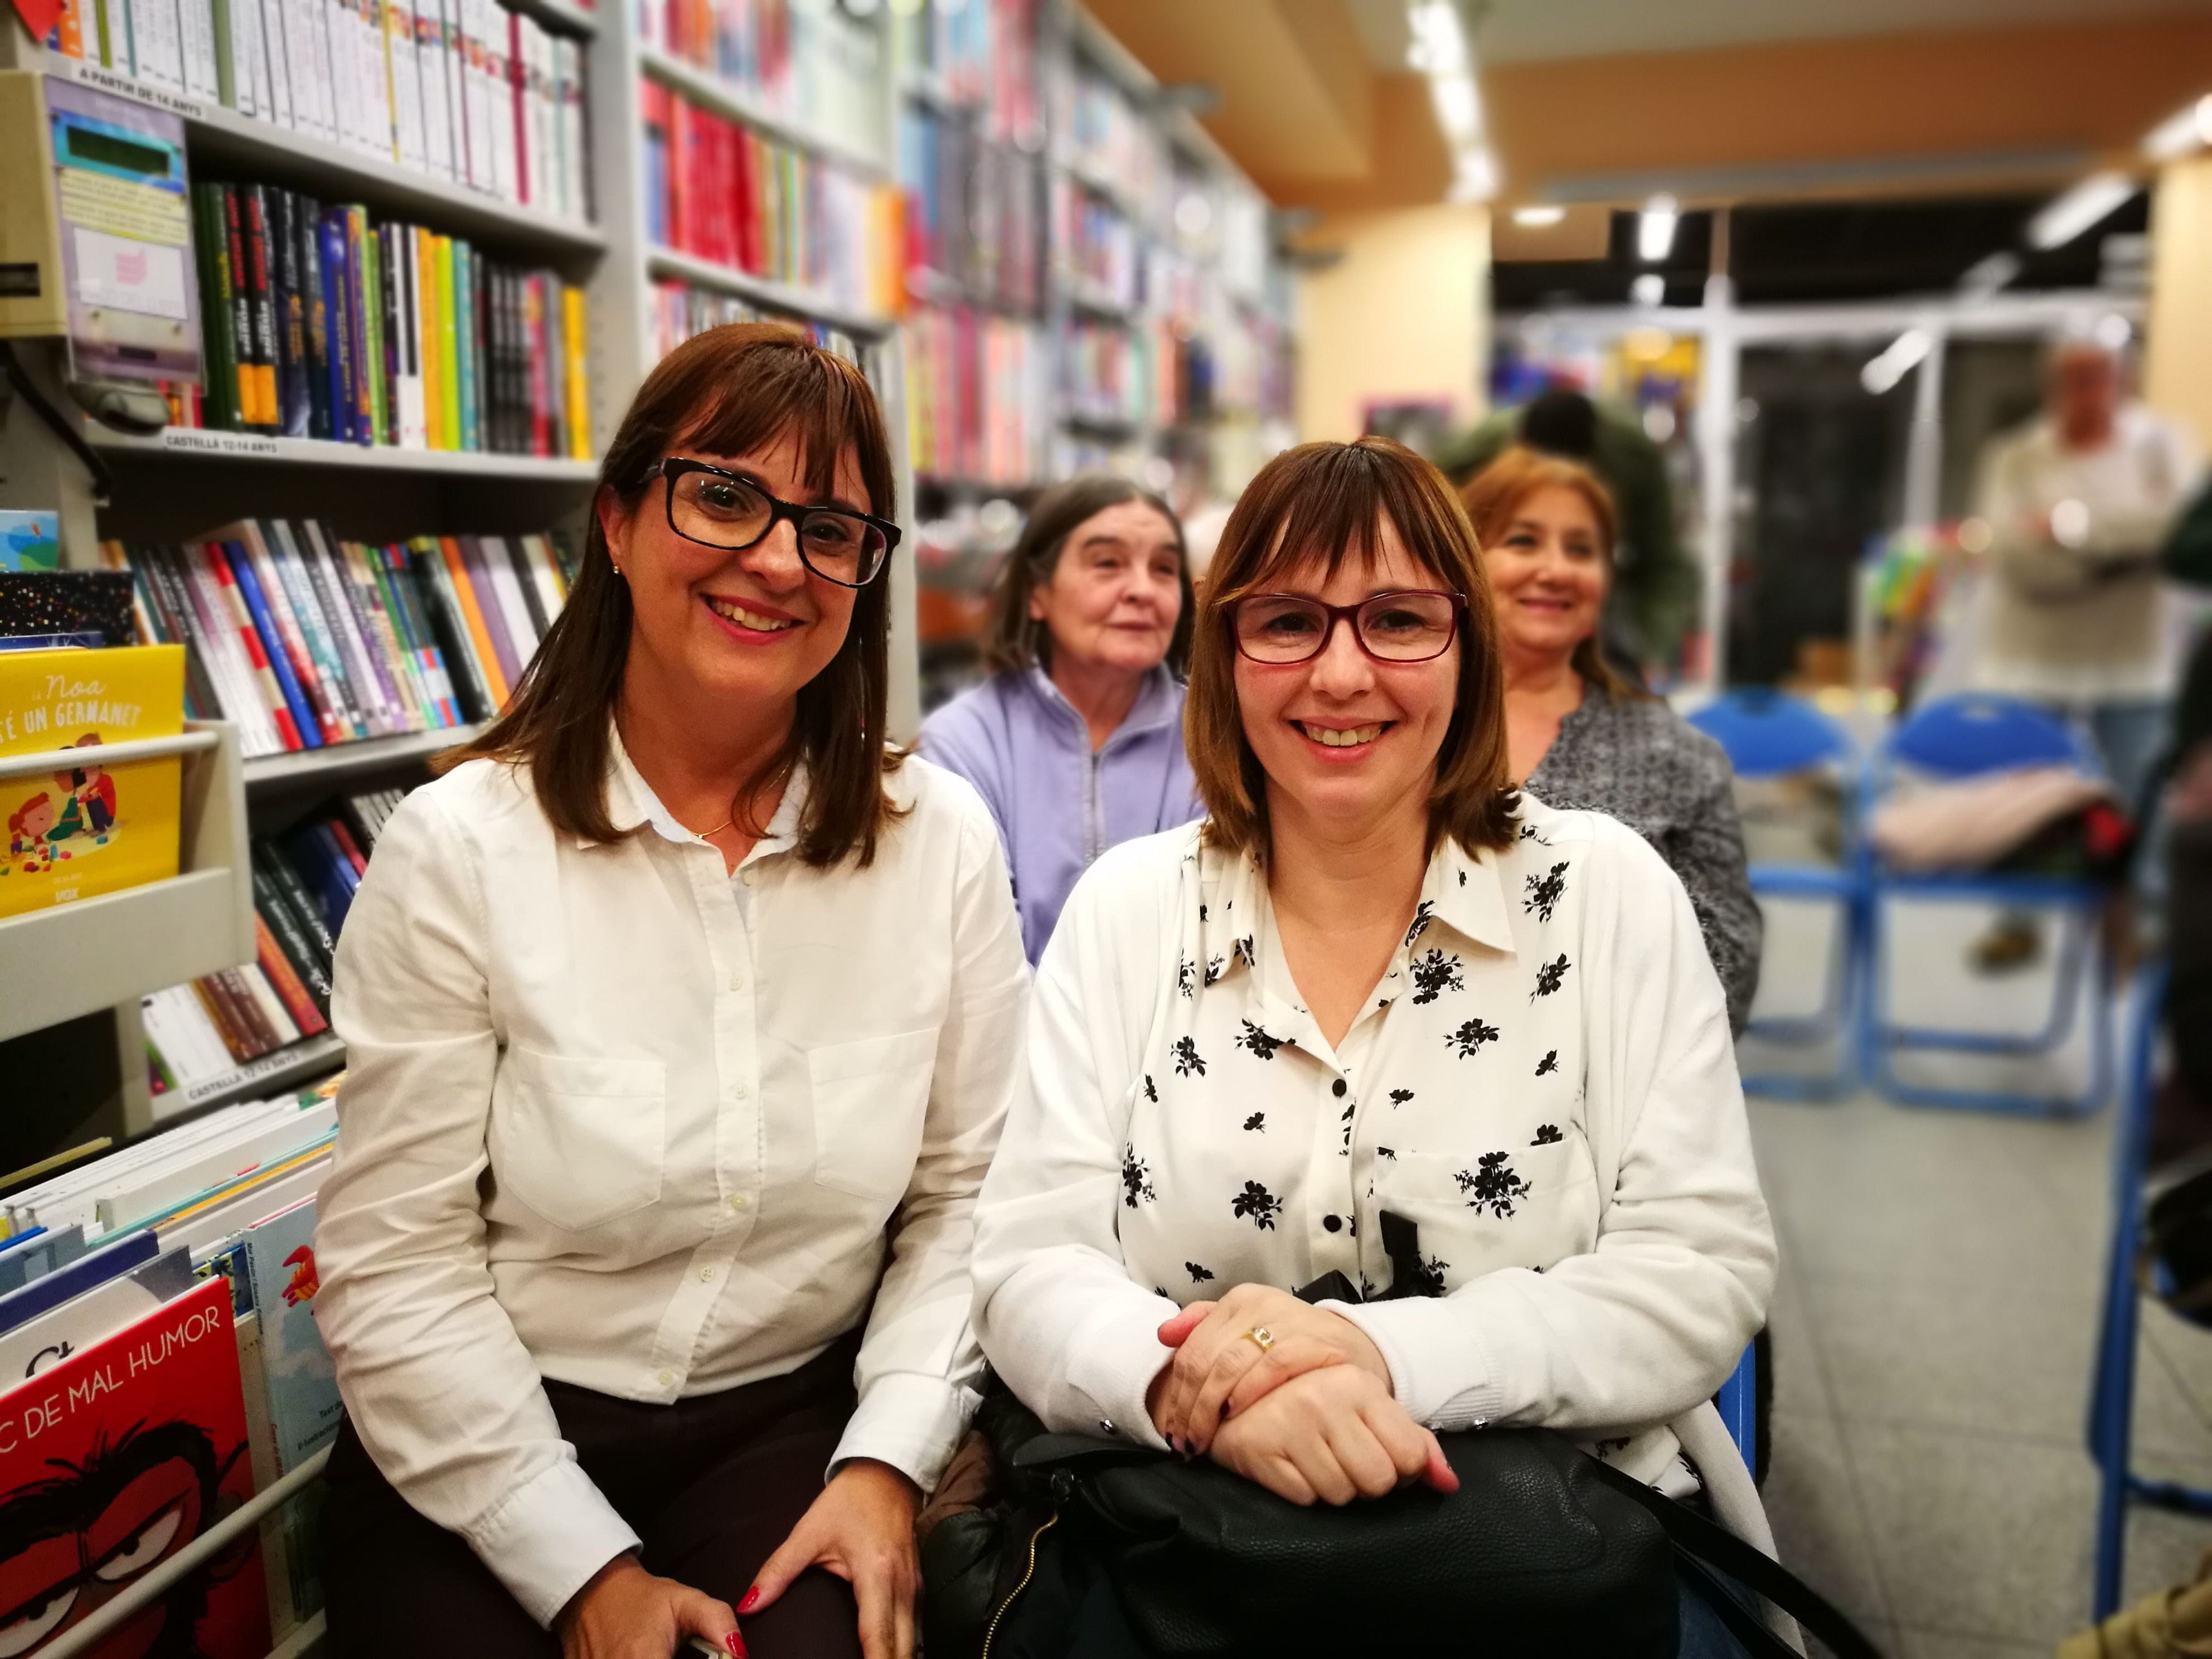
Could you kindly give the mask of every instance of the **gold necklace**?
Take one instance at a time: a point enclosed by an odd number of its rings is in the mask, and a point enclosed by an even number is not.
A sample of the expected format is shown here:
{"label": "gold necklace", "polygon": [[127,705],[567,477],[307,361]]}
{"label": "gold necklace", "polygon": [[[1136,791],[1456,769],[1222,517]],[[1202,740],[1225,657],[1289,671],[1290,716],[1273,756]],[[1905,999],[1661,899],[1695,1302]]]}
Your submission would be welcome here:
{"label": "gold necklace", "polygon": [[699,832],[692,832],[700,842],[710,842],[712,837],[732,827],[734,821],[734,811],[736,797],[733,793],[730,812],[721,823],[708,830]]}

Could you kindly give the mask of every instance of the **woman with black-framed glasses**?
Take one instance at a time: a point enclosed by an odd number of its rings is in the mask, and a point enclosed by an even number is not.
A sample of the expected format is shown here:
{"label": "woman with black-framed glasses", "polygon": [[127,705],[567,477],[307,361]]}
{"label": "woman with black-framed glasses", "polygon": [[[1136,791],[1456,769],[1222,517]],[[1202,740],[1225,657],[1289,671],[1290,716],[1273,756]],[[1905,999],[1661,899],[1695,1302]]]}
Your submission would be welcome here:
{"label": "woman with black-framed glasses", "polygon": [[886,744],[887,560],[898,540],[889,449],[877,403],[859,370],[790,331],[757,324],[714,330],[679,347],[648,378],[607,451],[579,580],[507,711],[392,816],[340,942],[332,1022],[349,1046],[336,1169],[320,1193],[319,1316],[349,1413],[330,1467],[325,1571],[331,1639],[342,1655],[665,1659],[688,1637],[744,1654],[908,1659],[914,1649],[914,1516],[972,1411],[981,1362],[966,1322],[972,1207],[1013,1086],[1028,975],[995,828],[971,789]]}

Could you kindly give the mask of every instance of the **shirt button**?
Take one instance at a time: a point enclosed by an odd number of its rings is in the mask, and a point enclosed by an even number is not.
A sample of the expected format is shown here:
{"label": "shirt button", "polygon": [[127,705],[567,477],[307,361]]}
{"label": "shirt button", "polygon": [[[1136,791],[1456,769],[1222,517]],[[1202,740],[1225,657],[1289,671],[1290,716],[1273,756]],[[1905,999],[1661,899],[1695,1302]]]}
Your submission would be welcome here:
{"label": "shirt button", "polygon": [[731,1194],[727,1200],[729,1207],[734,1211],[742,1212],[749,1208],[750,1200],[749,1194],[741,1192]]}
{"label": "shirt button", "polygon": [[741,1080],[732,1085],[732,1091],[733,1097],[741,1100],[749,1097],[750,1091],[749,1084]]}
{"label": "shirt button", "polygon": [[672,1387],[676,1381],[675,1374],[670,1370],[662,1370],[658,1374],[658,1383],[664,1388]]}
{"label": "shirt button", "polygon": [[1115,1431],[1111,1420],[1101,1418],[1098,1425],[1102,1432],[1111,1435]]}
{"label": "shirt button", "polygon": [[1338,1097],[1342,1097],[1347,1091],[1347,1084],[1343,1079],[1340,1078],[1332,1084],[1332,1094]]}
{"label": "shirt button", "polygon": [[697,1276],[702,1283],[712,1282],[715,1276],[715,1269],[710,1266],[702,1267]]}
{"label": "shirt button", "polygon": [[1335,1213],[1330,1213],[1324,1216],[1322,1223],[1325,1231],[1332,1234],[1339,1232],[1343,1225],[1342,1218]]}

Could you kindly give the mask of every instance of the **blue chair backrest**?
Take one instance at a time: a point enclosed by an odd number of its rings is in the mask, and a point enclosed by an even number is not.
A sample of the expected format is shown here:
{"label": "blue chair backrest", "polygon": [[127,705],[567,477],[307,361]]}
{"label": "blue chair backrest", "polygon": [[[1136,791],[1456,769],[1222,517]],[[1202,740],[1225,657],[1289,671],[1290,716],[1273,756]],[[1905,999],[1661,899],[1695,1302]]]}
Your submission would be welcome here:
{"label": "blue chair backrest", "polygon": [[1856,751],[1844,728],[1804,700],[1765,688],[1742,688],[1729,692],[1688,715],[1689,723],[1719,743],[1736,775],[1748,778],[1774,777],[1806,771],[1832,763],[1849,761]]}
{"label": "blue chair backrest", "polygon": [[2065,722],[2038,708],[2013,698],[1983,694],[1969,694],[1941,699],[1916,711],[1893,732],[1887,747],[1889,759],[1925,772],[1957,779],[2034,765],[2072,765],[2095,770],[2094,761],[2080,738]]}

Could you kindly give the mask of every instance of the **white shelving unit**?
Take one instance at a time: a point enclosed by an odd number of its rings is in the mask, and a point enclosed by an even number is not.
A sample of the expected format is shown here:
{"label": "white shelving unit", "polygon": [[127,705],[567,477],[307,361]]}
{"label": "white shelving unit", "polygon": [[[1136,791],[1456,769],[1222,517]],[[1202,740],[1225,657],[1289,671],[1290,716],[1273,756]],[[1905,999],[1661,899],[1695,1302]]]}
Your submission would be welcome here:
{"label": "white shelving unit", "polygon": [[[112,1006],[129,1006],[135,1038],[137,1000],[147,993],[252,959],[254,948],[245,787],[235,730],[228,724],[193,722],[181,738],[110,745],[101,752],[109,763],[172,753],[182,757],[179,873],[173,878],[0,920],[0,1041]],[[54,769],[75,750],[0,757],[0,777]],[[137,1067],[141,1109],[145,1109],[143,1048]]]}

